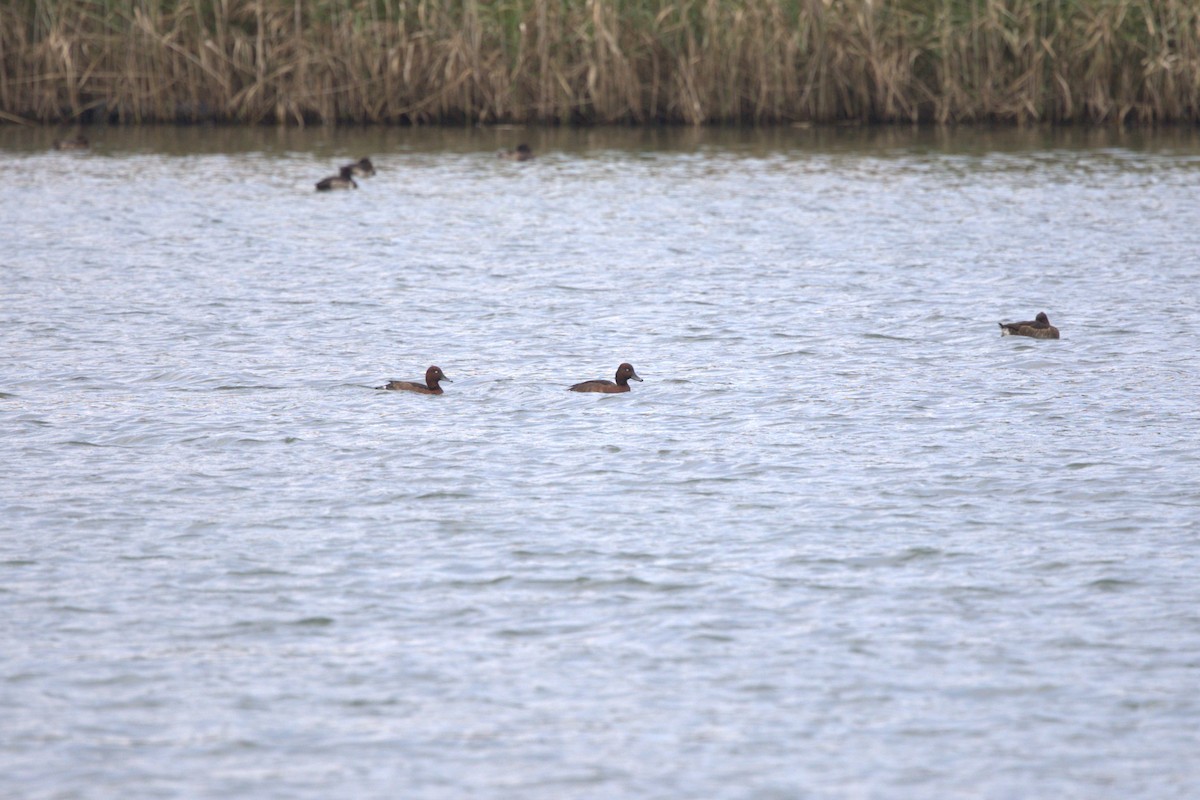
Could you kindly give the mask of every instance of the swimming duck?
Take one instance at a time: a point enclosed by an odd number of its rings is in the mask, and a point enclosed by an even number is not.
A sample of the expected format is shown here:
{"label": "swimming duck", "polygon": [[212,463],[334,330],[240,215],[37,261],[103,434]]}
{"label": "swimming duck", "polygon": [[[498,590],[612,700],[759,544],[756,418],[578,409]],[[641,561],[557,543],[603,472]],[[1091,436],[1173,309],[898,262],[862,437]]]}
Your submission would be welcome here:
{"label": "swimming duck", "polygon": [[1044,312],[1039,312],[1034,320],[1009,323],[999,323],[1001,328],[1002,336],[1016,335],[1042,339],[1060,339],[1058,328],[1050,324],[1048,317]]}
{"label": "swimming duck", "polygon": [[440,367],[436,366],[430,366],[425,373],[425,384],[406,381],[390,381],[386,385],[374,388],[379,389],[407,391],[423,394],[439,395],[443,394],[443,390],[439,385],[439,381],[454,382],[445,376]]}
{"label": "swimming duck", "polygon": [[77,136],[67,139],[54,140],[53,145],[54,150],[81,150],[88,149],[89,145],[89,141],[87,137],[82,135],[75,135]]}
{"label": "swimming duck", "polygon": [[530,147],[527,144],[523,143],[517,146],[515,150],[501,151],[496,154],[500,158],[517,161],[526,161],[534,158],[534,155]]}
{"label": "swimming duck", "polygon": [[363,177],[369,177],[375,175],[376,171],[372,163],[368,157],[364,157],[359,160],[341,169],[350,168],[353,174]]}
{"label": "swimming duck", "polygon": [[327,177],[316,184],[317,191],[329,191],[329,190],[358,188],[357,184],[353,179],[353,165],[349,165],[341,168],[338,176]]}
{"label": "swimming duck", "polygon": [[601,379],[585,381],[571,386],[568,390],[578,392],[617,393],[630,391],[629,380],[631,379],[642,382],[641,378],[636,374],[632,365],[628,363],[622,363],[616,371],[616,382]]}

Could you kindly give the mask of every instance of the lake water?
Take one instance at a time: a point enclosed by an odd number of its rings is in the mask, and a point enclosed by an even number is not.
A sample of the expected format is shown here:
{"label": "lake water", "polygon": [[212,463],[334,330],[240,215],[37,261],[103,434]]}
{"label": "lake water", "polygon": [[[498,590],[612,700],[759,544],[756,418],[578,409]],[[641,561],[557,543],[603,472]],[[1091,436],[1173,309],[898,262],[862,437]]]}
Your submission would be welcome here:
{"label": "lake water", "polygon": [[[1200,779],[1200,138],[1196,131],[630,130],[96,129],[89,153],[51,152],[52,130],[1,128],[0,245],[0,797],[53,798],[1194,798]],[[317,194],[313,183],[363,154],[379,168],[357,191]],[[612,375],[625,360],[645,379],[625,395],[570,394],[568,384]],[[373,390],[388,379],[418,379],[432,363],[454,379],[440,398]],[[997,324],[1041,312],[1063,331],[1058,342],[1001,336]],[[526,164],[493,156],[523,140],[540,155]]]}

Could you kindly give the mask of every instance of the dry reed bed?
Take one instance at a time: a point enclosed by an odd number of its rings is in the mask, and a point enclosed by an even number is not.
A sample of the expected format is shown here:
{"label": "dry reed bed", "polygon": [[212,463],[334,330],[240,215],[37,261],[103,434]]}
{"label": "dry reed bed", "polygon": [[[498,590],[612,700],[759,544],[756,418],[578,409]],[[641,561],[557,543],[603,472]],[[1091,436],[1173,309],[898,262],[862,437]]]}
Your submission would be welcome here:
{"label": "dry reed bed", "polygon": [[43,121],[102,118],[122,122],[213,120],[249,122],[603,122],[959,121],[1158,122],[1200,119],[1200,3],[1189,0],[524,0],[4,0],[0,10],[0,119]]}

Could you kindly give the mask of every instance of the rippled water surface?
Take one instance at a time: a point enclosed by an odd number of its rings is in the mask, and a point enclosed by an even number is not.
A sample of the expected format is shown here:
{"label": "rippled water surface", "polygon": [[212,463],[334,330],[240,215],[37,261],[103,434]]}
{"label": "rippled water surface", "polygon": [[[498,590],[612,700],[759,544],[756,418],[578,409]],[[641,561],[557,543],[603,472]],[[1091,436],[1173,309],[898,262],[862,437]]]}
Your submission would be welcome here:
{"label": "rippled water surface", "polygon": [[[6,192],[0,203],[0,718],[0,796],[10,798],[1195,798],[1200,779],[1200,141],[1193,132],[631,131],[166,129],[92,130],[90,153],[53,153],[51,131],[0,129]],[[317,194],[312,184],[365,153],[380,171],[352,192]],[[433,363],[454,379],[441,398],[373,390],[388,379],[416,379]],[[568,384],[611,375],[625,360],[645,379],[625,395],[573,394]],[[998,320],[1027,319],[1043,309],[1063,333],[1057,342],[999,336]],[[493,156],[525,139],[540,157],[520,165]]]}

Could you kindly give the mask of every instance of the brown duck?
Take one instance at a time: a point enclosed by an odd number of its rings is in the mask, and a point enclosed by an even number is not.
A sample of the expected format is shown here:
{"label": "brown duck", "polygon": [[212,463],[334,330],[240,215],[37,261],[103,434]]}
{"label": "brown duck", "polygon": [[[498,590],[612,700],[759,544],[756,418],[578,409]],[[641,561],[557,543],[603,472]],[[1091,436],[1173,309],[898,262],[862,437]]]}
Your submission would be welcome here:
{"label": "brown duck", "polygon": [[600,379],[585,381],[571,386],[568,390],[578,392],[617,393],[630,392],[629,380],[643,381],[636,373],[632,365],[628,363],[622,363],[616,371],[616,382]]}
{"label": "brown duck", "polygon": [[1050,323],[1048,317],[1044,312],[1039,312],[1034,320],[1008,323],[999,323],[1003,336],[1012,335],[1024,336],[1041,339],[1060,339],[1059,330]]}
{"label": "brown duck", "polygon": [[77,135],[71,138],[57,140],[52,143],[55,150],[85,150],[89,148],[89,141],[87,137],[82,135]]}
{"label": "brown duck", "polygon": [[443,389],[439,386],[439,381],[454,382],[445,376],[440,367],[436,366],[430,366],[425,373],[425,383],[392,380],[383,386],[375,387],[377,389],[407,391],[423,394],[439,395],[443,394]]}

